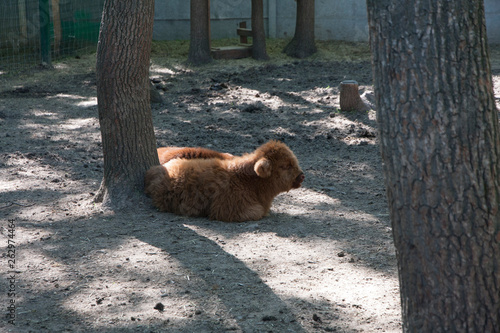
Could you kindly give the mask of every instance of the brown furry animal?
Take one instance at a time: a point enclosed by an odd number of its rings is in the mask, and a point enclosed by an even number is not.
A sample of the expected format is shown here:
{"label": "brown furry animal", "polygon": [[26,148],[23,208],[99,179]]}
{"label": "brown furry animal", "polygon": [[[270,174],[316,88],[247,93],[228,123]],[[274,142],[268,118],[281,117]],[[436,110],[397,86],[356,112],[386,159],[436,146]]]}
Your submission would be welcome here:
{"label": "brown furry animal", "polygon": [[160,164],[164,164],[173,159],[179,158],[190,159],[194,159],[199,158],[204,159],[213,158],[226,159],[230,159],[234,157],[233,155],[227,153],[223,153],[205,148],[197,147],[163,147],[157,149]]}
{"label": "brown furry animal", "polygon": [[160,210],[188,216],[207,216],[211,219],[230,222],[237,222],[260,219],[268,214],[273,200],[279,193],[300,187],[304,179],[304,175],[293,152],[284,144],[278,141],[270,141],[260,147],[252,153],[227,159],[220,158],[190,159],[178,158],[172,159],[163,165],[155,166],[148,170],[145,177],[145,191],[152,199],[155,206]]}

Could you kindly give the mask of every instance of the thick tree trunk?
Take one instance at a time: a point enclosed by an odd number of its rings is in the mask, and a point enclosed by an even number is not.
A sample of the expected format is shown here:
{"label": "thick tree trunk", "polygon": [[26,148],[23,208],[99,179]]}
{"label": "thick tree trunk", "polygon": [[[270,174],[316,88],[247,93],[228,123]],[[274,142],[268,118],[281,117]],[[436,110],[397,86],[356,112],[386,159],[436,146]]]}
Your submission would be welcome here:
{"label": "thick tree trunk", "polygon": [[288,56],[299,58],[306,58],[317,52],[315,41],[314,27],[315,23],[315,0],[297,0],[297,5],[296,24],[294,37],[285,48],[284,51]]}
{"label": "thick tree trunk", "polygon": [[154,0],[140,0],[132,2],[119,0],[105,0],[97,53],[97,90],[99,117],[103,144],[104,164],[104,177],[96,201],[102,201],[105,206],[116,209],[124,208],[130,205],[130,201],[142,193],[144,172],[153,165],[159,163],[156,151],[156,145],[150,105],[149,70],[150,53],[154,12]]}
{"label": "thick tree trunk", "polygon": [[191,31],[189,52],[188,57],[188,62],[194,65],[200,65],[208,63],[212,61],[210,50],[210,33],[209,8],[210,4],[209,0],[190,0],[190,27]]}
{"label": "thick tree trunk", "polygon": [[252,53],[252,57],[257,60],[269,60],[266,49],[266,41],[264,25],[263,10],[263,0],[252,0],[252,36],[253,42]]}
{"label": "thick tree trunk", "polygon": [[497,112],[495,105],[487,50],[483,0],[430,1],[405,5],[395,0],[367,0],[382,156],[396,251],[398,260],[404,332],[500,332],[500,228],[499,207],[500,145]]}

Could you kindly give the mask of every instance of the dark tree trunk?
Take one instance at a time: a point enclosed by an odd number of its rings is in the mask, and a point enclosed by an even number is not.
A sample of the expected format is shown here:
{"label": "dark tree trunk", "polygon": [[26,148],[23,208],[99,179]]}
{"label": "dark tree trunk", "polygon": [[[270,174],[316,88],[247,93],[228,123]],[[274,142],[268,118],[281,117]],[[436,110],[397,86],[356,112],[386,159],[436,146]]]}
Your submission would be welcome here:
{"label": "dark tree trunk", "polygon": [[252,57],[257,60],[269,60],[266,49],[266,41],[264,25],[263,10],[263,0],[252,0],[252,36],[253,42],[252,53]]}
{"label": "dark tree trunk", "polygon": [[288,56],[299,58],[305,58],[317,52],[315,41],[314,27],[315,25],[315,0],[297,0],[297,5],[296,24],[294,37],[285,48],[284,51]]}
{"label": "dark tree trunk", "polygon": [[188,62],[194,65],[200,65],[208,63],[212,61],[210,50],[210,31],[209,8],[210,4],[209,0],[190,0],[190,29],[191,34],[190,39],[190,44],[188,58]]}
{"label": "dark tree trunk", "polygon": [[500,146],[497,111],[495,105],[487,48],[483,0],[428,1],[404,5],[396,0],[367,0],[381,148],[388,199],[398,262],[404,332],[500,332],[500,229],[499,206]]}
{"label": "dark tree trunk", "polygon": [[150,103],[149,67],[154,11],[154,0],[141,0],[132,2],[119,0],[105,0],[97,53],[97,90],[99,117],[103,144],[104,164],[104,177],[96,201],[102,201],[104,206],[117,209],[126,207],[142,194],[144,173],[149,167],[159,163],[157,155]]}

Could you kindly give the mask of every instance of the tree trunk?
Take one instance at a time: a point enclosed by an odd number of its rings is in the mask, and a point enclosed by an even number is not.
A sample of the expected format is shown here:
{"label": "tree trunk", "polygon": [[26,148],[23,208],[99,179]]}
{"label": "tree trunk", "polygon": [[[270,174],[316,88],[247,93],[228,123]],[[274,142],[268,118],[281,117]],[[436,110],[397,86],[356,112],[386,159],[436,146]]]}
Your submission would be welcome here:
{"label": "tree trunk", "polygon": [[210,31],[209,24],[210,26],[209,13],[209,0],[191,0],[190,5],[190,27],[191,31],[189,52],[188,57],[188,62],[194,65],[200,65],[208,63],[212,61],[210,50]]}
{"label": "tree trunk", "polygon": [[264,27],[263,8],[263,0],[252,0],[252,38],[253,42],[252,53],[252,57],[257,60],[269,60],[266,49],[266,40]]}
{"label": "tree trunk", "polygon": [[315,41],[314,27],[315,25],[315,0],[297,0],[297,5],[296,24],[294,37],[285,48],[284,51],[288,56],[299,58],[305,58],[317,52]]}
{"label": "tree trunk", "polygon": [[102,201],[104,206],[114,209],[118,209],[130,206],[131,201],[142,195],[144,173],[153,165],[159,164],[157,155],[150,103],[149,67],[154,11],[154,0],[140,0],[132,2],[119,0],[105,0],[97,53],[97,90],[99,117],[103,144],[104,164],[104,177],[96,201]]}
{"label": "tree trunk", "polygon": [[340,85],[340,109],[343,111],[368,111],[370,108],[362,100],[359,94],[359,86],[357,81],[353,80],[343,80]]}
{"label": "tree trunk", "polygon": [[382,157],[398,263],[404,332],[500,332],[500,258],[499,179],[500,175],[498,117],[493,93],[492,80],[488,57],[483,4],[483,0],[428,1],[403,5],[397,0],[367,0]]}

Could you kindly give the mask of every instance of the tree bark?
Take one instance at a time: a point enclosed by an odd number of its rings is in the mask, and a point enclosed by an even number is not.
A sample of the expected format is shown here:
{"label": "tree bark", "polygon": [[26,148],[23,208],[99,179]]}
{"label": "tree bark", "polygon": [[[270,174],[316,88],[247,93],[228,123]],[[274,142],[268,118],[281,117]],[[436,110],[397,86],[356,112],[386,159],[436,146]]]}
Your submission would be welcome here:
{"label": "tree bark", "polygon": [[297,0],[297,5],[296,24],[294,36],[287,46],[285,47],[284,52],[289,56],[299,58],[306,58],[317,52],[315,41],[314,27],[315,25],[315,0]]}
{"label": "tree bark", "polygon": [[157,155],[150,103],[149,67],[154,11],[154,0],[123,1],[119,0],[105,0],[97,53],[97,90],[99,117],[102,137],[104,160],[104,177],[96,201],[102,201],[103,206],[113,209],[120,209],[129,206],[131,202],[142,196],[144,174],[152,165],[159,164]]}
{"label": "tree bark", "polygon": [[499,206],[500,146],[497,111],[495,105],[487,48],[483,0],[432,1],[404,4],[395,0],[367,0],[381,148],[398,263],[404,332],[500,332],[500,229]]}
{"label": "tree bark", "polygon": [[210,26],[209,13],[209,0],[191,0],[190,5],[190,27],[191,31],[189,52],[188,57],[188,62],[194,65],[200,65],[208,63],[212,61],[210,50],[210,31],[209,24]]}
{"label": "tree bark", "polygon": [[252,38],[253,42],[252,51],[252,57],[257,60],[269,60],[266,49],[266,41],[264,25],[263,10],[263,0],[252,0],[252,15],[251,13],[252,21]]}

